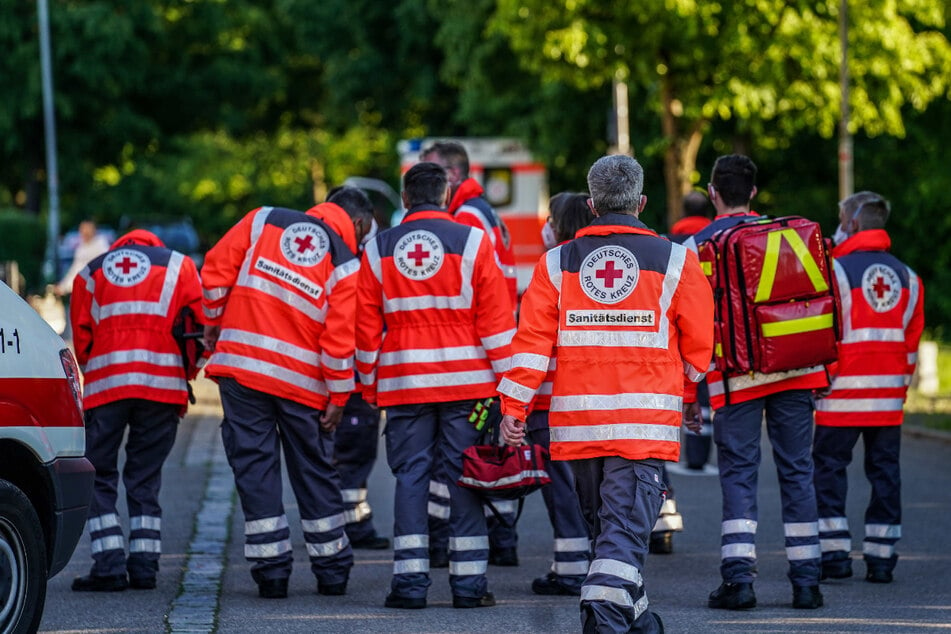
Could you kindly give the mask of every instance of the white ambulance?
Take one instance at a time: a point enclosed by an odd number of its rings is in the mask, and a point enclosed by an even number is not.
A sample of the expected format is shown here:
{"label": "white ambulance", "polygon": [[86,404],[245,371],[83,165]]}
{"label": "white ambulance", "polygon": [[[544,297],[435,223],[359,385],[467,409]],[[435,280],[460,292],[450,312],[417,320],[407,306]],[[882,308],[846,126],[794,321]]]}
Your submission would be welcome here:
{"label": "white ambulance", "polygon": [[470,165],[470,176],[482,185],[487,200],[499,214],[509,231],[514,247],[514,255],[517,268],[519,294],[523,292],[530,281],[533,268],[545,250],[541,238],[541,230],[548,216],[548,195],[547,172],[543,164],[536,162],[530,152],[518,139],[485,137],[435,137],[400,141],[398,145],[402,174],[418,162],[421,150],[436,141],[457,141],[466,148]]}
{"label": "white ambulance", "polygon": [[34,310],[5,284],[0,281],[0,632],[34,632],[38,628],[45,603],[47,580],[61,570],[69,560],[84,528],[94,480],[94,468],[84,456],[85,439],[78,368],[72,354],[63,341]]}

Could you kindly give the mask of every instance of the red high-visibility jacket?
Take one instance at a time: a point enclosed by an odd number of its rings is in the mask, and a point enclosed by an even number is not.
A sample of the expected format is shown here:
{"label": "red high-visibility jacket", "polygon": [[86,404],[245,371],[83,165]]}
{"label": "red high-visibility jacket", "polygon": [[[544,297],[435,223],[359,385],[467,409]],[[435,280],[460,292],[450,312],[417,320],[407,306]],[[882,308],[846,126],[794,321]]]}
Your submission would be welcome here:
{"label": "red high-visibility jacket", "polygon": [[[765,373],[758,372],[725,375],[711,365],[707,377],[711,407],[715,410],[724,407],[727,403],[726,388],[729,387],[729,404],[736,404],[768,396],[782,391],[802,389],[812,390],[826,388],[829,383],[828,375],[824,366],[815,366],[783,372]],[[714,233],[732,227],[750,217],[757,217],[761,214],[751,211],[747,213],[722,214],[717,216],[713,222],[683,243],[695,252],[699,243],[710,238]]]}
{"label": "red high-visibility jacket", "polygon": [[382,406],[476,399],[494,396],[497,380],[508,366],[510,341],[514,333],[514,320],[502,276],[489,241],[483,231],[455,222],[446,211],[425,206],[411,207],[400,225],[380,233],[366,245],[361,268],[358,295],[359,316],[356,361],[365,400]]}
{"label": "red high-visibility jacket", "polygon": [[92,260],[74,280],[70,309],[74,345],[77,359],[84,372],[84,408],[88,409],[123,399],[141,399],[184,406],[187,402],[187,378],[178,344],[172,334],[173,323],[183,308],[188,307],[200,315],[201,285],[195,264],[189,257],[165,247],[156,235],[144,230],[134,230],[117,239],[108,252]]}
{"label": "red high-visibility jacket", "polygon": [[503,412],[524,421],[525,411],[547,374],[551,357],[557,352],[549,419],[552,458],[561,460],[614,456],[635,460],[651,458],[678,461],[685,374],[693,383],[701,380],[713,354],[713,295],[694,253],[659,236],[634,217],[608,213],[578,232],[575,240],[550,250],[536,265],[531,283],[522,298],[521,320],[513,345],[512,367],[499,384]]}
{"label": "red high-visibility jacket", "polygon": [[495,251],[497,262],[501,269],[506,283],[512,310],[516,309],[518,300],[517,283],[517,270],[515,265],[514,250],[510,237],[500,218],[483,196],[484,190],[476,180],[469,178],[461,184],[454,194],[450,203],[449,211],[457,222],[480,229],[486,233]]}
{"label": "red high-visibility jacket", "polygon": [[830,394],[816,403],[816,424],[832,426],[884,426],[901,424],[906,393],[917,362],[917,350],[924,326],[924,288],[915,272],[889,253],[890,239],[885,230],[866,230],[855,234],[833,250],[833,265],[840,304],[841,339],[838,345],[838,361],[829,367],[833,377]]}
{"label": "red high-visibility jacket", "polygon": [[343,407],[354,388],[353,363],[356,284],[359,261],[343,239],[324,221],[314,216],[318,213],[347,214],[333,203],[323,203],[307,214],[286,208],[262,207],[250,212],[207,253],[203,267],[204,315],[209,324],[222,326],[218,342],[205,370],[209,377],[230,377],[246,387],[323,410],[329,401]]}

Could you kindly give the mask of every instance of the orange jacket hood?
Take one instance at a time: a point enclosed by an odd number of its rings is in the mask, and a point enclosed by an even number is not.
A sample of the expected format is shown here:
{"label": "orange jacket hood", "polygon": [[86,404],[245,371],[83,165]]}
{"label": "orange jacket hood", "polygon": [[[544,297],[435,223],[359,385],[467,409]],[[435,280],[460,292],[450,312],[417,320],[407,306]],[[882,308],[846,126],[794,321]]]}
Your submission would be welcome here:
{"label": "orange jacket hood", "polygon": [[142,229],[135,229],[121,236],[109,248],[114,249],[123,246],[131,245],[152,246],[165,247],[164,243],[152,232]]}
{"label": "orange jacket hood", "polygon": [[357,252],[357,244],[355,231],[352,220],[347,212],[337,205],[333,203],[325,202],[314,206],[305,213],[320,219],[327,223],[344,241],[355,255]]}

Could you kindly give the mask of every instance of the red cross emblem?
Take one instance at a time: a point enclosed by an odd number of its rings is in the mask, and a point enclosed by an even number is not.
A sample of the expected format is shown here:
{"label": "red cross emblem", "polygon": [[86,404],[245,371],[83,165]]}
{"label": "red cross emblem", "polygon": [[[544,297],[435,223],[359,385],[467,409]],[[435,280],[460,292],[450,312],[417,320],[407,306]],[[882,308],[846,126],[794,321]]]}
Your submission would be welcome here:
{"label": "red cross emblem", "polygon": [[137,263],[132,261],[127,255],[122,261],[115,264],[115,267],[121,269],[124,275],[128,275],[131,269],[135,268],[139,265]]}
{"label": "red cross emblem", "polygon": [[422,243],[416,243],[414,247],[413,251],[407,253],[407,257],[411,259],[415,260],[415,266],[422,266],[422,261],[430,256],[430,252],[424,251]]}
{"label": "red cross emblem", "polygon": [[873,291],[875,292],[879,300],[884,299],[885,293],[891,290],[891,286],[887,284],[883,276],[878,276],[875,283],[872,286]]}
{"label": "red cross emblem", "polygon": [[303,238],[299,237],[294,238],[294,240],[297,245],[297,249],[298,253],[302,253],[316,248],[312,243],[313,239],[313,235],[307,235]]}
{"label": "red cross emblem", "polygon": [[623,272],[614,268],[614,261],[607,261],[604,269],[596,271],[595,276],[603,280],[606,288],[613,288],[615,280],[620,278],[624,275]]}

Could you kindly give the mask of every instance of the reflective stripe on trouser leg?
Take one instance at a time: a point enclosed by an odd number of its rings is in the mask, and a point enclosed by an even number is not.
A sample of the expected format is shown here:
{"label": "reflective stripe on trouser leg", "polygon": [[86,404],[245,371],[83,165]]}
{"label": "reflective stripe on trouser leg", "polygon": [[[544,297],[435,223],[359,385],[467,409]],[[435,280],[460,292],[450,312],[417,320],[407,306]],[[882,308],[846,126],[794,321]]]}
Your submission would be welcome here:
{"label": "reflective stripe on trouser leg", "polygon": [[428,502],[427,506],[429,535],[430,539],[429,546],[431,550],[444,552],[448,551],[449,533],[450,499],[449,489],[444,471],[445,465],[436,460],[433,465],[433,474],[429,484]]}
{"label": "reflective stripe on trouser leg", "polygon": [[817,500],[819,536],[822,561],[830,563],[850,560],[851,536],[846,516],[847,480],[847,469],[853,457],[853,450],[860,433],[859,428],[817,425],[814,432],[813,447],[814,475],[814,485]]}
{"label": "reflective stripe on trouser leg", "polygon": [[387,460],[396,481],[394,500],[394,560],[391,590],[398,595],[410,598],[424,598],[431,583],[429,575],[429,544],[427,509],[430,481],[433,475],[433,460],[438,421],[435,406],[424,404],[387,407],[387,422],[385,433]]}
{"label": "reflective stripe on trouser leg", "polygon": [[[568,462],[548,460],[545,466],[551,480],[549,485],[542,487],[541,491],[553,532],[554,537],[553,560],[551,571],[557,575],[562,583],[573,588],[579,589],[588,571],[591,543],[575,490],[573,476]],[[528,433],[528,442],[549,447],[549,432],[547,424],[548,411],[539,411],[530,413],[527,421]]]}
{"label": "reflective stripe on trouser leg", "polygon": [[487,590],[486,569],[488,561],[488,541],[486,521],[483,512],[483,506],[477,495],[469,489],[456,486],[462,470],[462,452],[468,447],[478,442],[481,434],[467,419],[476,401],[467,401],[436,404],[438,415],[438,436],[436,452],[436,460],[442,461],[450,493],[450,519],[449,580],[453,595],[474,598],[482,597]]}
{"label": "reflective stripe on trouser leg", "polygon": [[123,475],[130,517],[129,552],[127,567],[130,576],[138,578],[148,578],[156,575],[161,551],[161,509],[159,503],[162,468],[174,444],[180,419],[177,405],[139,400],[133,407],[126,446],[126,458]]}
{"label": "reflective stripe on trouser leg", "polygon": [[581,590],[582,625],[584,630],[620,632],[657,632],[657,625],[650,612],[641,572],[647,554],[651,529],[663,502],[663,487],[658,460],[632,461],[617,457],[607,457],[571,461],[580,501],[585,517],[597,516],[600,520],[600,529],[595,539],[594,558]]}
{"label": "reflective stripe on trouser leg", "polygon": [[271,579],[284,579],[290,575],[293,561],[288,527],[283,505],[279,439],[277,429],[278,410],[275,397],[242,386],[231,378],[219,378],[219,387],[224,415],[221,431],[224,449],[235,476],[235,481],[245,518],[245,558],[252,562],[251,575],[256,582]]}
{"label": "reflective stripe on trouser leg", "polygon": [[720,570],[723,581],[733,583],[752,583],[755,577],[756,554],[755,547],[755,536],[758,513],[757,502],[758,471],[761,459],[760,446],[764,399],[755,399],[746,402],[725,406],[716,411],[714,422],[714,438],[717,449],[717,458],[722,496],[721,563]]}
{"label": "reflective stripe on trouser leg", "polygon": [[334,433],[335,464],[340,477],[340,484],[346,513],[347,523],[345,529],[350,541],[357,541],[375,536],[376,532],[373,522],[372,510],[367,499],[367,481],[376,461],[378,449],[380,417],[379,409],[372,412],[366,411],[367,406],[359,407],[352,404],[356,396],[352,395],[343,413],[342,420]]}
{"label": "reflective stripe on trouser leg", "polygon": [[340,489],[340,477],[333,463],[334,449],[333,434],[322,429],[319,420],[322,412],[288,399],[276,399],[276,406],[279,411],[278,424],[283,452],[286,461],[289,480],[299,507],[306,547],[313,573],[319,582],[326,585],[344,583],[348,580],[353,561],[353,554],[345,530],[346,519],[343,499]]}
{"label": "reflective stripe on trouser leg", "polygon": [[85,413],[86,456],[96,469],[93,494],[90,504],[89,518],[87,524],[90,535],[90,543],[93,562],[91,574],[103,576],[124,574],[126,570],[125,541],[117,510],[117,491],[119,476],[117,468],[118,454],[129,418],[132,400],[123,400],[89,409]]}
{"label": "reflective stripe on trouser leg", "polygon": [[766,396],[766,410],[767,430],[772,446],[780,487],[785,540],[785,548],[789,565],[788,576],[793,586],[812,586],[820,583],[821,555],[818,532],[818,514],[813,477],[812,445],[814,424],[812,395],[810,390],[792,390]]}
{"label": "reflective stripe on trouser leg", "polygon": [[886,426],[882,427],[863,428],[862,432],[865,449],[865,472],[872,489],[869,503],[865,515],[865,535],[862,547],[864,558],[869,569],[893,570],[898,557],[895,546],[901,537],[901,483],[899,458],[900,454],[901,426]]}

